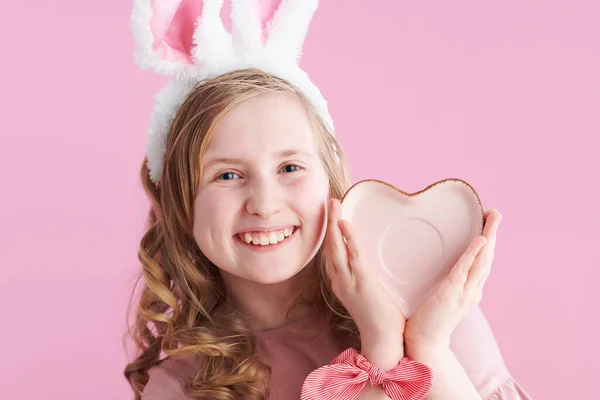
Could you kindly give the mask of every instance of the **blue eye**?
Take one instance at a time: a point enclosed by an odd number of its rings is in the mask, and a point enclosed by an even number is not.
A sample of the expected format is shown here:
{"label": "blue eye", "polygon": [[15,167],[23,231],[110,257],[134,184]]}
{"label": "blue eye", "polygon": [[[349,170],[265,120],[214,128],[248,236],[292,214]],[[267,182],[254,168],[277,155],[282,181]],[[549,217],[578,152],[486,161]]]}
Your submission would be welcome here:
{"label": "blue eye", "polygon": [[300,167],[296,165],[292,164],[289,164],[283,167],[283,169],[284,171],[289,173],[294,172],[300,169]]}
{"label": "blue eye", "polygon": [[221,174],[216,178],[219,180],[232,180],[236,178],[234,177],[239,177],[238,175],[232,172],[226,172],[222,174]]}

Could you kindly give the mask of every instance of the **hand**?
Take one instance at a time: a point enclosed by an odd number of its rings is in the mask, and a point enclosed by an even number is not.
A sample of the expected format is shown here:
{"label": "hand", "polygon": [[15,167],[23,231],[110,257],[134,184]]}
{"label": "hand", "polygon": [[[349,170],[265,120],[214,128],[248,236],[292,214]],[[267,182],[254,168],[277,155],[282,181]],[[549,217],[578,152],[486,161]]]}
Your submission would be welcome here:
{"label": "hand", "polygon": [[451,334],[458,325],[479,303],[482,296],[483,287],[491,270],[495,247],[497,230],[502,217],[497,210],[491,209],[485,212],[485,225],[483,235],[474,238],[469,247],[461,257],[433,296],[408,320],[405,335],[406,346],[428,346],[435,347],[440,346],[449,347]]}
{"label": "hand", "polygon": [[396,343],[403,347],[403,337],[406,320],[400,309],[388,293],[381,285],[365,263],[364,258],[360,250],[350,223],[346,221],[340,221],[341,215],[341,203],[336,198],[329,201],[328,226],[325,240],[326,254],[329,266],[328,272],[332,282],[332,290],[353,318],[360,332],[364,354],[365,342],[374,345],[381,342]]}

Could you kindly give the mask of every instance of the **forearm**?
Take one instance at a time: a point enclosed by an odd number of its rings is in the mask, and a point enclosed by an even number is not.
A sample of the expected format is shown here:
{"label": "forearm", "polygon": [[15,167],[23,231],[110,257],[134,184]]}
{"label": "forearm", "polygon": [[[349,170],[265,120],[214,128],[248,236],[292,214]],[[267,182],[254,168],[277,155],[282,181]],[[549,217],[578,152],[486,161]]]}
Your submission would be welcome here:
{"label": "forearm", "polygon": [[[362,340],[361,353],[370,363],[379,367],[385,370],[390,370],[397,366],[400,361],[404,356],[404,346],[402,338],[392,337],[387,340],[374,340],[370,341],[368,337]],[[385,400],[389,399],[381,386],[372,386],[368,381],[357,400]]]}
{"label": "forearm", "polygon": [[461,365],[451,350],[447,347],[440,347],[436,348],[423,346],[412,346],[407,343],[406,348],[406,356],[413,360],[426,364],[433,370],[434,376],[433,385],[426,399],[429,400],[481,400],[481,397],[472,383]]}

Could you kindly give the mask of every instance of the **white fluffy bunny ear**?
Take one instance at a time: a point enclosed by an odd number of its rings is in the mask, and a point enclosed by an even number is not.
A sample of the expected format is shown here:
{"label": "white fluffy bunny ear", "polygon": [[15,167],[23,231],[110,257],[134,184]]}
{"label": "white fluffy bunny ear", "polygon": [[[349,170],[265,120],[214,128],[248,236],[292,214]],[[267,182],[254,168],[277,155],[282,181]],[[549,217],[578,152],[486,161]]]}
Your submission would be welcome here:
{"label": "white fluffy bunny ear", "polygon": [[177,79],[194,78],[201,74],[202,60],[217,61],[221,58],[230,58],[232,54],[231,36],[225,29],[219,14],[224,0],[134,0],[130,23],[135,44],[134,60],[142,69],[151,69],[160,74],[168,75]]}
{"label": "white fluffy bunny ear", "polygon": [[231,0],[232,6],[233,38],[234,46],[239,53],[257,54],[262,48],[266,51],[277,55],[276,59],[299,61],[302,48],[311,19],[318,5],[319,0]]}
{"label": "white fluffy bunny ear", "polygon": [[175,113],[194,86],[202,80],[245,68],[256,68],[287,80],[305,94],[333,136],[333,122],[329,114],[326,101],[318,89],[298,64],[309,24],[320,0],[231,0],[232,34],[226,30],[220,16],[224,0],[135,0],[131,18],[131,26],[136,48],[134,55],[136,63],[143,69],[152,69],[158,73],[175,78],[157,94],[154,109],[147,132],[148,144],[146,150],[151,179],[157,184],[162,174],[166,138]]}
{"label": "white fluffy bunny ear", "polygon": [[277,11],[269,22],[268,27],[266,48],[270,51],[284,54],[284,58],[291,58],[299,61],[301,57],[301,52],[311,20],[318,6],[319,0],[283,0],[277,9]]}

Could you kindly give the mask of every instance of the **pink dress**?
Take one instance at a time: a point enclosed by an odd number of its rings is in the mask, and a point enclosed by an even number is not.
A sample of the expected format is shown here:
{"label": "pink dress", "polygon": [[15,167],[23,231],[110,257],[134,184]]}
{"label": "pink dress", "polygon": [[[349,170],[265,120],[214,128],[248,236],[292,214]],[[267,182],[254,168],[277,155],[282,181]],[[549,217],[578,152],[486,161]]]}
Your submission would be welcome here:
{"label": "pink dress", "polygon": [[[259,354],[272,368],[271,389],[271,400],[292,400],[299,399],[303,382],[310,372],[329,363],[338,355],[348,347],[335,342],[330,332],[319,320],[309,318],[298,321],[280,328],[258,333]],[[505,365],[493,335],[481,311],[478,309],[457,328],[452,339],[451,348],[484,400],[532,400],[511,376]],[[198,400],[186,394],[185,388],[199,366],[197,360],[191,359],[168,359],[150,371],[150,378],[142,396],[142,400]]]}

